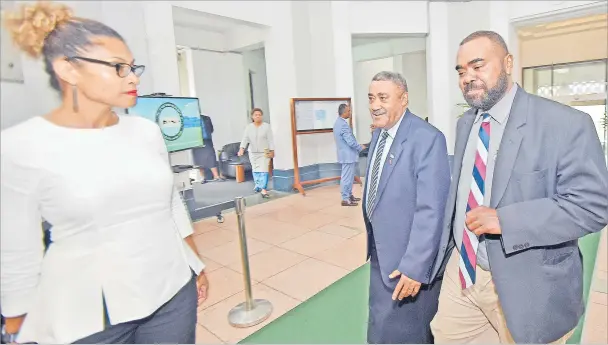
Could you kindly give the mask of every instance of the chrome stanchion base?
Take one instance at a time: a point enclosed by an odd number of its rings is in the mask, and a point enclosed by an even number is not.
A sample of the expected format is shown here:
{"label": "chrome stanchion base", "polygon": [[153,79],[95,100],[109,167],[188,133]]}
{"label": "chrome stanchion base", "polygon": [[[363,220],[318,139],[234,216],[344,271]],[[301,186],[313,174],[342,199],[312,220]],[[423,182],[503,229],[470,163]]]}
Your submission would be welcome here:
{"label": "chrome stanchion base", "polygon": [[273,306],[269,301],[262,299],[253,299],[253,308],[250,310],[246,310],[246,301],[236,306],[229,312],[228,317],[229,322],[233,327],[242,328],[250,327],[258,324],[266,320],[271,314],[273,310]]}

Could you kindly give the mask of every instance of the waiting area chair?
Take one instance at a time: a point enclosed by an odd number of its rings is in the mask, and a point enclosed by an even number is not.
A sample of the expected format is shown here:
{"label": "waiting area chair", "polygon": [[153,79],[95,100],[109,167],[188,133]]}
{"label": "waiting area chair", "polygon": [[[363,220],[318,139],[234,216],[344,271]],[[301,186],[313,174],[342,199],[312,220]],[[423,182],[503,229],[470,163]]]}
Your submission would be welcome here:
{"label": "waiting area chair", "polygon": [[247,152],[242,156],[238,157],[238,152],[240,149],[240,143],[231,143],[223,146],[219,154],[219,163],[220,169],[222,174],[227,177],[236,178],[237,174],[237,170],[236,167],[240,165],[243,166],[245,173],[249,173],[252,171],[252,167]]}

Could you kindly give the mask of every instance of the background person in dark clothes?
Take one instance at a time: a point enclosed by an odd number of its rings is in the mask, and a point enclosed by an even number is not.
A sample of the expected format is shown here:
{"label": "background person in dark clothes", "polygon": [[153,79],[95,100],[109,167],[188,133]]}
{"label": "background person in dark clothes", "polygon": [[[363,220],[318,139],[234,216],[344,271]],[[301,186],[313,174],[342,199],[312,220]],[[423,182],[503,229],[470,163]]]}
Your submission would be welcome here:
{"label": "background person in dark clothes", "polygon": [[202,123],[204,147],[198,147],[193,150],[193,159],[196,166],[198,166],[202,177],[202,183],[206,183],[205,173],[205,169],[210,169],[213,176],[213,182],[221,182],[225,181],[225,178],[219,174],[216,152],[212,141],[213,125],[210,117],[201,114],[200,117]]}

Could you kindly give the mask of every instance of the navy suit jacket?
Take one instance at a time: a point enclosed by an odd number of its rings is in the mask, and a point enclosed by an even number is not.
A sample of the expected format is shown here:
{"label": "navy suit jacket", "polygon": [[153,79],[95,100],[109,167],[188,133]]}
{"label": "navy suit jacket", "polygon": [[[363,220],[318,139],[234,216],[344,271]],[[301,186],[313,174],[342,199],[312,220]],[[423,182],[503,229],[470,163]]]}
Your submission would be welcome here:
{"label": "navy suit jacket", "polygon": [[[383,281],[386,286],[394,287],[399,279],[389,280],[389,275],[396,269],[408,277],[424,284],[430,284],[433,265],[440,245],[445,207],[450,185],[450,173],[445,136],[440,131],[424,120],[416,116],[407,110],[391,146],[384,149],[389,151],[380,177],[375,205],[368,215],[366,208],[366,200],[370,179],[366,177],[363,205],[363,212],[369,240],[374,239]],[[373,134],[368,157],[368,166],[373,163],[373,155],[381,130],[377,128]],[[368,259],[370,255],[370,247],[368,242]]]}

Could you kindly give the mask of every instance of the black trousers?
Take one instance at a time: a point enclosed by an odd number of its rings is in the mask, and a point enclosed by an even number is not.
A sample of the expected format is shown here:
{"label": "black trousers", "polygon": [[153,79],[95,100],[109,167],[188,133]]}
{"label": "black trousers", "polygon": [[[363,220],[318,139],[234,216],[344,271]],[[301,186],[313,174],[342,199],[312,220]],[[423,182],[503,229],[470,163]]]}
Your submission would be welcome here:
{"label": "black trousers", "polygon": [[106,324],[106,329],[90,336],[80,339],[74,343],[79,344],[194,344],[197,318],[197,299],[196,277],[194,274],[192,279],[169,301],[158,309],[151,315],[143,319],[114,325]]}

